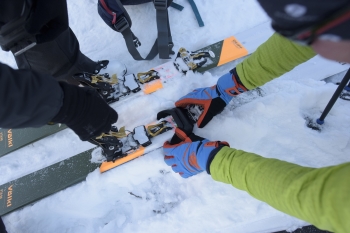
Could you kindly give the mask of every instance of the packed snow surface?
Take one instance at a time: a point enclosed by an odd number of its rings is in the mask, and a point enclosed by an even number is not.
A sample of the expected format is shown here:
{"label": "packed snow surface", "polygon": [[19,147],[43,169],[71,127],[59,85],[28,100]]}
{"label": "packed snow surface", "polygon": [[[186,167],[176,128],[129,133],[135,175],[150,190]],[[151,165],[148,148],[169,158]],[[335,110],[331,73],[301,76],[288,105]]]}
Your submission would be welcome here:
{"label": "packed snow surface", "polygon": [[[103,174],[96,170],[89,175],[85,181],[4,217],[5,223],[9,232],[21,233],[56,232],[76,233],[147,232],[209,232],[270,232],[274,230],[285,229],[293,230],[307,223],[282,213],[245,193],[229,185],[213,181],[209,174],[203,173],[188,179],[183,179],[164,163],[162,149],[158,150]],[[338,100],[326,119],[326,124],[321,132],[314,131],[306,127],[304,117],[318,118],[337,86],[323,81],[311,73],[306,76],[300,71],[288,74],[267,84],[262,87],[263,97],[251,98],[245,94],[232,103],[203,129],[195,128],[195,133],[212,140],[224,140],[229,142],[231,147],[256,153],[262,156],[283,160],[305,166],[320,167],[339,164],[350,160],[348,152],[350,148],[350,114],[349,101]],[[269,20],[256,1],[222,0],[218,1],[196,0],[197,5],[206,26],[199,28],[188,0],[175,0],[186,8],[181,12],[170,7],[169,11],[175,52],[182,46],[192,51],[253,27]],[[94,60],[117,60],[127,65],[129,73],[143,72],[166,61],[156,58],[151,61],[134,61],[128,52],[121,35],[111,30],[100,18],[97,13],[97,0],[77,1],[68,0],[68,5],[70,25],[80,42],[82,52]],[[112,105],[119,113],[118,127],[125,126],[130,129],[155,119],[156,113],[161,110],[173,107],[175,101],[195,88],[214,85],[219,77],[236,65],[231,63],[202,74],[189,73],[184,77],[173,79],[171,86],[150,95],[139,98],[133,98],[123,104]],[[93,147],[89,143],[83,142],[70,130],[65,130],[1,158],[0,159],[0,183],[4,183],[62,160]],[[151,3],[127,7],[133,21],[133,31],[142,43],[140,50],[143,55],[147,54],[156,37],[155,9]],[[0,61],[16,68],[12,54],[1,51]],[[237,101],[248,102],[237,106]]]}

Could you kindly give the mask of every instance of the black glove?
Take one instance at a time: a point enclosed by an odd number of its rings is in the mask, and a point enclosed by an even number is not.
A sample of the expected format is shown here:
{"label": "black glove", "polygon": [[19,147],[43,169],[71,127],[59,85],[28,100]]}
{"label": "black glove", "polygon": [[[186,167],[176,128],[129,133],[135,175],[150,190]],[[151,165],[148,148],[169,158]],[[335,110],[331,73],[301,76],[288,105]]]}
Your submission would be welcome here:
{"label": "black glove", "polygon": [[44,0],[33,0],[31,12],[25,26],[26,29],[29,34],[36,35],[36,39],[38,44],[54,40],[58,36],[63,32],[68,29],[68,18],[67,5],[66,0],[56,0],[52,1]]}
{"label": "black glove", "polygon": [[89,140],[90,138],[99,136],[104,132],[109,132],[113,123],[117,122],[118,116],[117,112],[106,103],[96,90],[86,87],[78,87],[60,81],[60,85],[64,94],[63,104],[57,115],[52,120],[52,122],[66,124],[70,128],[84,141]]}

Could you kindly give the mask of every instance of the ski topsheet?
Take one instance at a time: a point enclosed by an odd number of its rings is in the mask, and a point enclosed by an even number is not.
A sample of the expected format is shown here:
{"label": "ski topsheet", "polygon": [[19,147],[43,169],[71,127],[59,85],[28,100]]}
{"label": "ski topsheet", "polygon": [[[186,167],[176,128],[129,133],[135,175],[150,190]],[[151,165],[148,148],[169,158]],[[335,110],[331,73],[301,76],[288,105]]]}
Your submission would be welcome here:
{"label": "ski topsheet", "polygon": [[[252,53],[256,50],[258,46],[267,40],[273,33],[270,26],[270,21],[253,28],[203,48],[196,51],[210,51],[213,53],[213,57],[208,57],[206,63],[201,67],[195,70],[198,72],[204,72],[214,67],[220,66],[227,63],[243,57]],[[0,157],[16,150],[45,137],[60,131],[67,127],[63,125],[48,125],[38,128],[12,129],[0,129]],[[160,75],[159,78],[147,83],[141,83],[137,78],[143,74],[141,73],[136,75],[132,74],[125,75],[120,82],[127,87],[128,91],[122,92],[121,97],[118,101],[120,104],[130,97],[137,97],[144,94],[149,94],[164,87],[163,83],[167,81],[174,76],[165,68],[168,67],[173,68],[173,61],[169,61],[161,66],[154,68],[159,72],[166,73],[166,75]],[[100,70],[113,75],[113,67],[107,66],[107,70]],[[141,88],[137,92],[133,92],[129,89],[137,90],[136,84]],[[177,75],[178,71],[175,68],[172,73]]]}
{"label": "ski topsheet", "polygon": [[23,147],[40,139],[53,134],[67,128],[65,125],[59,124],[54,125],[48,125],[38,128],[13,129],[0,129],[0,157]]}

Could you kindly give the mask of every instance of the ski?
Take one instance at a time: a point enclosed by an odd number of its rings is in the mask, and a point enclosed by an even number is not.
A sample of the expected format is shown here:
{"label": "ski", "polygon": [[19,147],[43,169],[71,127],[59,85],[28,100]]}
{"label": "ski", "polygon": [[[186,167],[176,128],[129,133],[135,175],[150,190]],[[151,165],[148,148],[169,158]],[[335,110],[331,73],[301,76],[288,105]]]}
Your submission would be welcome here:
{"label": "ski", "polygon": [[[180,48],[178,53],[174,61],[170,61],[161,65],[144,72],[140,72],[136,74],[132,73],[121,75],[110,74],[109,72],[99,74],[79,73],[73,76],[77,80],[83,85],[95,88],[109,104],[116,102],[122,103],[131,97],[138,97],[145,94],[150,94],[162,88],[173,78],[177,76],[181,76],[189,70],[202,73],[212,68],[220,66],[244,57],[254,52],[259,45],[268,39],[272,32],[264,30],[262,34],[254,39],[248,38],[244,40],[236,39],[242,37],[239,35],[230,37],[218,42],[195,51],[189,51],[185,48]],[[256,41],[260,41],[248,49],[242,44],[252,44],[251,41]],[[266,27],[265,23],[261,27]],[[255,30],[262,30],[260,28]]]}
{"label": "ski", "polygon": [[38,128],[13,129],[4,129],[0,128],[0,157],[23,147],[29,144],[46,137],[58,132],[62,130],[68,128],[64,125],[60,124],[54,125],[48,125]]}
{"label": "ski", "polygon": [[[115,74],[115,66],[107,65],[107,68],[102,68],[99,74],[80,73],[74,77],[86,86],[91,86],[98,89],[102,96],[110,103],[121,104],[129,98],[136,98],[145,94],[149,94],[163,88],[169,80],[180,73],[174,66],[173,61],[169,61],[148,71],[141,72],[136,74],[129,74],[123,73]],[[253,28],[193,52],[189,52],[182,48],[179,55],[181,59],[186,59],[199,64],[191,70],[198,72],[204,72],[210,69],[244,57],[254,52],[258,46],[267,40],[273,33],[269,21]],[[66,128],[64,125],[50,125],[38,128],[12,129],[0,129],[0,157],[12,152],[34,142],[58,132]],[[188,66],[178,59],[178,68],[183,64],[183,69],[188,70]],[[184,53],[188,53],[187,58]]]}
{"label": "ski", "polygon": [[164,132],[171,131],[177,126],[190,132],[192,131],[194,123],[182,109],[175,108],[160,112],[157,117],[158,121],[136,127],[128,133],[123,127],[121,130],[114,129],[110,132],[112,137],[117,138],[120,143],[112,149],[121,153],[113,153],[115,156],[108,161],[104,160],[100,147],[96,147],[42,169],[0,186],[0,215],[2,216],[45,197],[68,187],[85,179],[88,174],[99,167],[101,173],[105,172],[115,167],[160,148],[168,136]]}

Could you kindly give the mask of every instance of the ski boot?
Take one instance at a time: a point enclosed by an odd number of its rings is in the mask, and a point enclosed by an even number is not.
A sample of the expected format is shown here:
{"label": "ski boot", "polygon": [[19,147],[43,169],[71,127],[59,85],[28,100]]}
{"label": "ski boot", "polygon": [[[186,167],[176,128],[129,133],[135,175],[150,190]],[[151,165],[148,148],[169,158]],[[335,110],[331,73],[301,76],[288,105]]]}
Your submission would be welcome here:
{"label": "ski boot", "polygon": [[192,52],[187,51],[185,48],[180,48],[176,58],[175,57],[174,65],[176,69],[183,73],[185,73],[190,70],[194,71],[202,66],[207,63],[207,57],[212,57],[214,59],[215,55],[212,51]]}
{"label": "ski boot", "polygon": [[95,138],[92,138],[88,141],[91,143],[98,146],[102,149],[102,153],[106,158],[106,162],[114,161],[119,158],[126,156],[123,152],[123,143],[118,139],[125,137],[125,132],[118,132],[118,129],[115,127],[113,125],[109,133],[103,133],[99,136]]}

